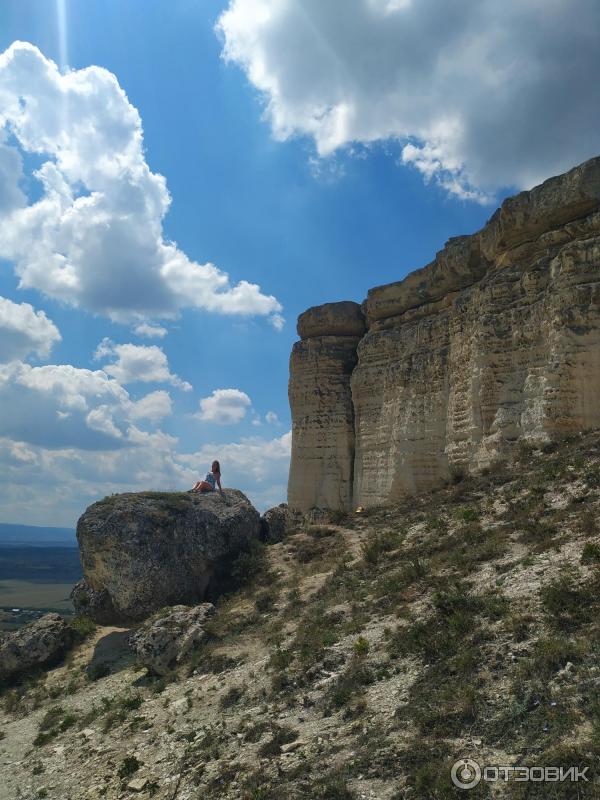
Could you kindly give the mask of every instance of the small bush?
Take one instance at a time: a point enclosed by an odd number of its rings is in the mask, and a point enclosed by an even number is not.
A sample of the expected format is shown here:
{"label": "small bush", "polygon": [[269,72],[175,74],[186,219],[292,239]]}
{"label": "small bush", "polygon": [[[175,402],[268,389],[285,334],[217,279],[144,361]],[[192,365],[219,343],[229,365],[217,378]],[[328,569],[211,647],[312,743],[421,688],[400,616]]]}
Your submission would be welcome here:
{"label": "small bush", "polygon": [[274,725],[272,728],[272,737],[259,748],[258,755],[266,758],[279,755],[282,745],[296,740],[298,736],[297,732],[286,726]]}
{"label": "small bush", "polygon": [[136,710],[140,708],[143,702],[143,698],[141,694],[135,693],[136,694],[125,695],[119,700],[119,704],[121,708],[125,711]]}
{"label": "small bush", "polygon": [[240,659],[233,658],[224,654],[219,654],[209,653],[201,650],[193,655],[189,669],[190,676],[195,671],[201,674],[214,674],[219,675],[226,671],[234,668],[240,663]]}
{"label": "small bush", "polygon": [[281,671],[287,669],[293,659],[293,654],[291,650],[278,647],[270,656],[269,664],[273,669]]}
{"label": "small bush", "polygon": [[332,706],[336,708],[340,708],[346,706],[354,699],[364,691],[364,687],[374,682],[374,676],[371,670],[363,663],[361,659],[355,657],[350,662],[348,666],[344,671],[334,682],[328,692],[327,698]]}
{"label": "small bush", "polygon": [[463,508],[459,513],[459,519],[464,522],[467,523],[475,522],[479,520],[479,513],[476,509],[472,508]]}
{"label": "small bush", "polygon": [[552,626],[564,631],[571,631],[583,624],[592,620],[595,615],[593,606],[596,599],[586,586],[578,587],[574,585],[575,575],[570,571],[564,573],[556,580],[540,588],[540,599],[543,607],[549,617],[549,621]]}
{"label": "small bush", "polygon": [[257,611],[262,614],[267,613],[272,610],[275,604],[276,598],[271,590],[264,590],[256,596],[255,605]]}
{"label": "small bush", "polygon": [[123,781],[138,771],[142,764],[135,756],[127,756],[121,763],[118,770],[118,775]]}
{"label": "small bush", "polygon": [[573,641],[569,638],[558,636],[539,638],[534,644],[531,657],[523,660],[519,665],[518,674],[521,678],[528,680],[549,680],[562,668],[569,662],[575,663],[580,662],[585,652],[581,644]]}
{"label": "small bush", "polygon": [[67,730],[77,722],[77,718],[74,714],[67,712],[60,706],[55,706],[47,711],[40,723],[39,732],[32,743],[36,746],[43,746],[63,732]]}
{"label": "small bush", "polygon": [[373,565],[377,563],[383,555],[399,547],[401,543],[401,538],[397,533],[390,531],[386,531],[379,533],[371,533],[361,545],[362,556],[364,561],[368,564]]}
{"label": "small bush", "polygon": [[224,573],[217,583],[228,592],[233,592],[245,586],[255,584],[259,581],[267,582],[269,574],[269,568],[265,544],[251,539],[229,564],[224,560],[223,567]]}
{"label": "small bush", "polygon": [[69,626],[73,631],[75,635],[75,637],[81,641],[92,635],[97,629],[96,623],[87,615],[80,615],[70,621]]}
{"label": "small bush", "polygon": [[244,689],[240,687],[231,687],[220,699],[219,704],[222,709],[226,709],[238,703],[242,697],[244,693]]}
{"label": "small bush", "polygon": [[354,652],[357,657],[363,657],[367,655],[370,647],[369,642],[366,638],[360,636],[354,643],[353,648]]}
{"label": "small bush", "polygon": [[598,544],[591,542],[586,542],[583,548],[581,559],[581,564],[595,564],[600,562],[600,547]]}

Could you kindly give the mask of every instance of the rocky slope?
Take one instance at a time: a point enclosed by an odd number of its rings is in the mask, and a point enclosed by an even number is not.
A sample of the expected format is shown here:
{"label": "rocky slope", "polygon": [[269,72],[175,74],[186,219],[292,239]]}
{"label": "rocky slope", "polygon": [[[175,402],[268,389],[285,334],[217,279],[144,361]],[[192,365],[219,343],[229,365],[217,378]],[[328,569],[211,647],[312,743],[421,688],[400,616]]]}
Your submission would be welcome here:
{"label": "rocky slope", "polygon": [[[433,492],[360,514],[332,515],[328,523],[304,523],[283,540],[237,562],[236,574],[248,584],[220,600],[204,628],[206,635],[188,661],[163,678],[153,677],[136,663],[127,645],[128,629],[100,626],[73,650],[66,663],[3,692],[0,707],[1,800],[113,800],[136,797],[163,800],[441,800],[490,797],[567,800],[600,796],[600,527],[600,432],[536,449],[523,443],[515,455],[515,468],[467,478]],[[547,765],[588,767],[589,782],[482,784],[467,793],[454,789],[449,776],[452,763],[470,757],[482,765]]]}
{"label": "rocky slope", "polygon": [[259,538],[261,530],[260,515],[241,491],[227,488],[223,493],[178,493],[148,492],[113,495],[89,507],[78,521],[77,529],[84,579],[74,588],[72,596],[76,609],[103,623],[140,621],[164,606],[200,602],[209,591],[218,589],[219,580],[226,575],[227,564]]}
{"label": "rocky slope", "polygon": [[600,406],[596,401],[600,388],[600,157],[507,200],[478,234],[450,240],[432,263],[399,282],[371,289],[361,309],[350,302],[312,308],[299,317],[299,341],[291,355],[289,393],[294,425],[288,499],[292,507],[305,511],[312,507],[346,509],[392,502],[408,494],[424,491],[457,474],[474,472],[512,456],[520,439],[538,442],[600,425]]}

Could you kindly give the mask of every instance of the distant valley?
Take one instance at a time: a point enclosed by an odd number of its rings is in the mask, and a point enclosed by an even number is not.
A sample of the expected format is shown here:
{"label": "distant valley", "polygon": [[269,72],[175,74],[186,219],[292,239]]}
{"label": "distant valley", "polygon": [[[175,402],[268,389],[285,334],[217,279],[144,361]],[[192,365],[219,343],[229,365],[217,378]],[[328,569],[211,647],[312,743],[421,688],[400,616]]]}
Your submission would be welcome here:
{"label": "distant valley", "polygon": [[69,596],[72,587],[82,575],[74,529],[20,525],[0,522],[0,630],[14,629],[47,611],[54,610],[66,615],[72,614],[72,605]]}

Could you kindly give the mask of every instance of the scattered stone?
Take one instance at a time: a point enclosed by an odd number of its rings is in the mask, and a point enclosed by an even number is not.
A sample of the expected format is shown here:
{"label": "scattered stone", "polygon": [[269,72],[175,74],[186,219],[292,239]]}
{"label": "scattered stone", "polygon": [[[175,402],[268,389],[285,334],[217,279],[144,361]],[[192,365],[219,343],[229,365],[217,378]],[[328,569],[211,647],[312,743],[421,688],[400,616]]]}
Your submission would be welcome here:
{"label": "scattered stone", "polygon": [[62,617],[55,613],[49,613],[15,631],[0,634],[0,679],[7,679],[26,672],[36,667],[55,664],[62,658],[73,642],[73,636],[72,631]]}
{"label": "scattered stone", "polygon": [[204,626],[215,610],[213,604],[205,603],[195,607],[176,606],[152,618],[136,631],[129,639],[130,646],[140,662],[154,674],[165,675],[174,667],[185,659],[189,654],[206,636]]}
{"label": "scattered stone", "polygon": [[292,742],[286,743],[281,745],[281,749],[282,753],[288,753],[292,752],[304,746],[308,743],[305,740],[299,739]]}
{"label": "scattered stone", "polygon": [[136,778],[132,780],[127,784],[127,788],[132,791],[139,792],[143,791],[146,787],[148,783],[148,778]]}
{"label": "scattered stone", "polygon": [[189,706],[186,698],[182,698],[177,700],[172,703],[171,708],[178,714],[184,713],[188,710]]}

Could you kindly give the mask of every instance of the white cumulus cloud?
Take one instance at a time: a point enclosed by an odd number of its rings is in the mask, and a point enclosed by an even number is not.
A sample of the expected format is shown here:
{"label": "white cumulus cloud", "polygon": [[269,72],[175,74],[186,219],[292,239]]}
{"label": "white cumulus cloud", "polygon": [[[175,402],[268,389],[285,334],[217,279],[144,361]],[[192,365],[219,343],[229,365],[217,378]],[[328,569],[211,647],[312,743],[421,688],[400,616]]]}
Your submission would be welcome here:
{"label": "white cumulus cloud", "polygon": [[[261,511],[285,500],[291,441],[290,433],[271,440],[256,437],[225,444],[206,444],[193,453],[178,453],[176,439],[161,432],[145,433],[133,427],[126,435],[128,445],[111,449],[87,450],[74,446],[49,448],[40,444],[25,443],[17,438],[0,437],[0,502],[5,518],[32,524],[73,525],[86,506],[107,494],[151,489],[172,491],[190,488],[197,479],[204,476],[215,458],[220,459],[223,472],[223,485],[243,490]],[[112,440],[123,446],[122,440]]]}
{"label": "white cumulus cloud", "polygon": [[195,416],[205,422],[210,422],[222,425],[235,424],[242,421],[251,405],[250,397],[244,392],[234,388],[214,390],[210,396],[203,398],[199,401],[200,409]]}
{"label": "white cumulus cloud", "polygon": [[155,422],[171,415],[172,411],[172,403],[171,398],[168,392],[163,390],[157,390],[146,395],[138,401],[133,401],[130,408],[130,417],[133,419],[146,419]]}
{"label": "white cumulus cloud", "polygon": [[[263,293],[258,285],[245,280],[233,285],[226,273],[211,263],[197,264],[163,236],[163,220],[171,201],[164,176],[152,172],[145,159],[141,118],[112,73],[96,65],[62,73],[32,44],[16,42],[0,55],[0,179],[0,257],[13,262],[22,288],[32,288],[52,297],[120,321],[175,317],[183,306],[226,314],[279,315],[282,307],[275,297]],[[40,198],[28,203],[18,185],[23,166],[20,152],[33,153],[46,159],[33,174],[41,190]],[[276,328],[280,317],[273,317]]]}
{"label": "white cumulus cloud", "polygon": [[43,311],[37,311],[28,303],[17,304],[6,298],[0,296],[0,362],[7,362],[12,360],[24,358],[32,352],[41,357],[48,356],[54,344],[61,340],[61,335],[57,327],[46,315]]}
{"label": "white cumulus cloud", "polygon": [[167,357],[163,350],[156,345],[148,346],[130,344],[116,344],[106,337],[97,348],[94,357],[97,361],[113,357],[117,360],[107,364],[103,368],[106,373],[114,378],[121,384],[125,384],[137,382],[158,382],[168,383],[185,391],[192,391],[192,385],[170,372]]}
{"label": "white cumulus cloud", "polygon": [[298,135],[311,136],[321,157],[351,144],[398,141],[403,162],[419,169],[427,181],[434,178],[452,195],[483,201],[499,187],[527,188],[600,152],[600,82],[595,79],[600,70],[600,4],[595,0],[454,0],[344,0],[343,4],[317,0],[232,0],[216,26],[224,41],[223,58],[240,65],[264,98],[266,115],[278,140]]}
{"label": "white cumulus cloud", "polygon": [[164,338],[168,332],[165,327],[153,325],[145,322],[138,325],[134,328],[134,333],[140,337],[151,338]]}
{"label": "white cumulus cloud", "polygon": [[135,427],[134,422],[141,419],[155,422],[171,413],[171,402],[168,393],[163,391],[153,392],[135,401],[131,399],[126,389],[104,371],[83,369],[66,364],[35,367],[19,361],[0,366],[0,437],[48,449],[106,450],[137,445],[144,434]]}

